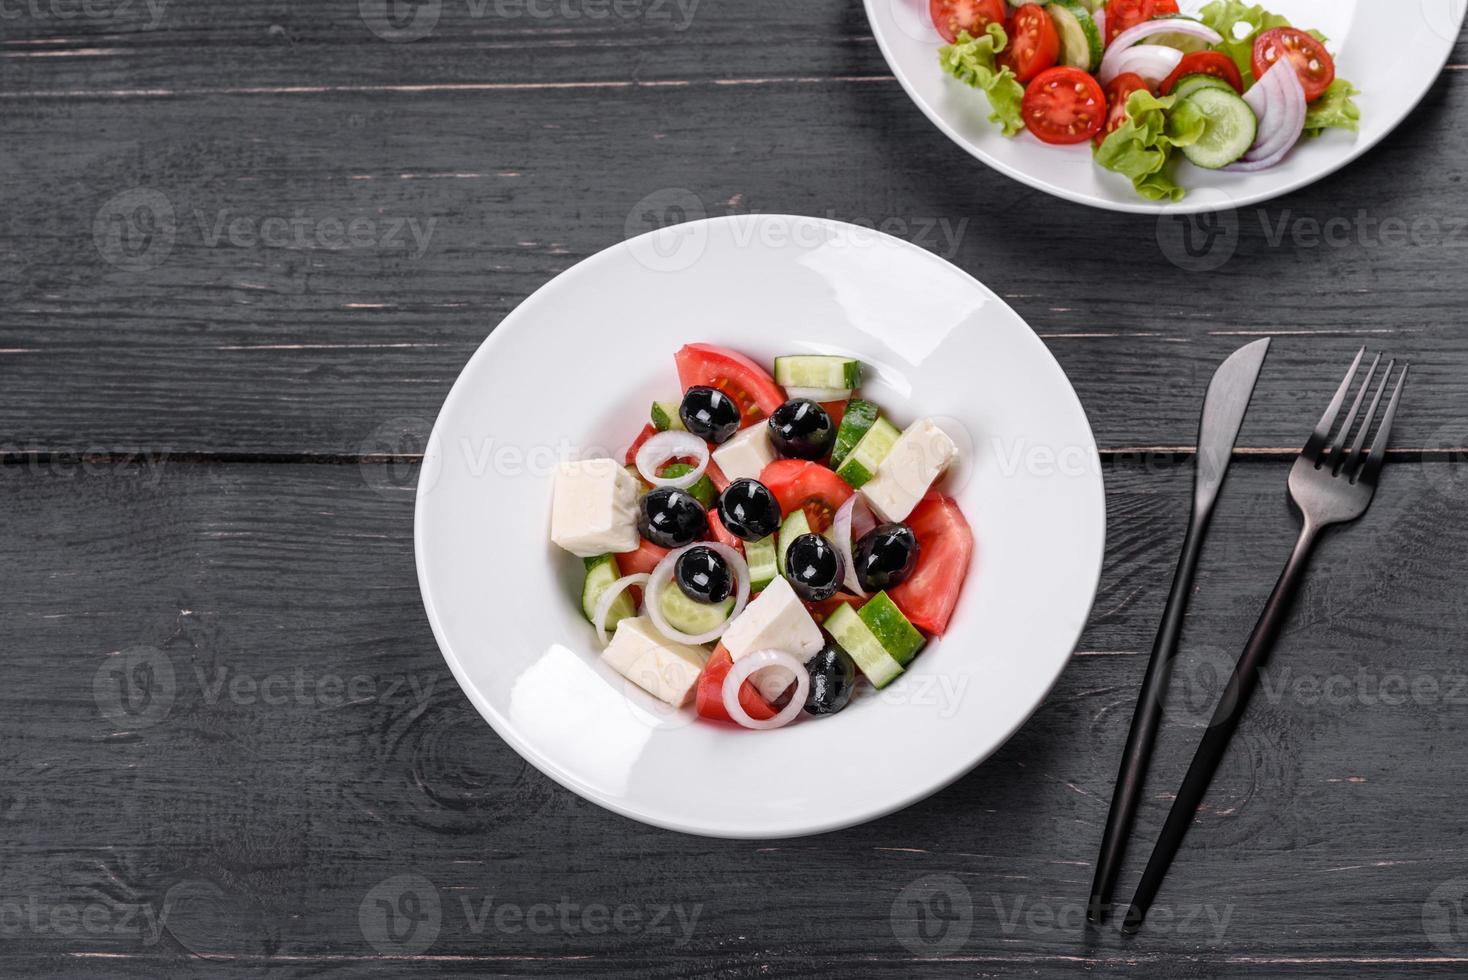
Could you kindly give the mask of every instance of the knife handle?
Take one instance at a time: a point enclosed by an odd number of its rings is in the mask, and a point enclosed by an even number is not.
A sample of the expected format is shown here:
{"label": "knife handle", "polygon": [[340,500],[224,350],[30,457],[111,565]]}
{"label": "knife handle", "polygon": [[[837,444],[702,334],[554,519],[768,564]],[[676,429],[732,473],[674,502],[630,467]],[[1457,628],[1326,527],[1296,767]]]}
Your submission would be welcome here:
{"label": "knife handle", "polygon": [[1156,637],[1124,750],[1103,837],[1088,905],[1088,919],[1097,925],[1104,921],[1108,903],[1117,879],[1135,817],[1163,713],[1172,664],[1175,657],[1204,535],[1211,515],[1211,506],[1194,507],[1183,543],[1176,571]]}

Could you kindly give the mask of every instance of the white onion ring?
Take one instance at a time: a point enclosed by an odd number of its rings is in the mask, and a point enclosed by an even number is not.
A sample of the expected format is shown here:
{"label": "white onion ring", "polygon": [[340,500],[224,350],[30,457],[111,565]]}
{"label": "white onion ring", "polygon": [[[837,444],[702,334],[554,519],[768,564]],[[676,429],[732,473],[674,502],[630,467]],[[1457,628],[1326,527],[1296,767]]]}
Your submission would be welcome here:
{"label": "white onion ring", "polygon": [[[1268,153],[1259,141],[1241,160],[1222,169],[1232,172],[1254,172],[1270,168],[1280,163],[1299,141],[1303,133],[1307,111],[1303,86],[1289,59],[1283,59],[1256,84],[1256,89],[1272,76],[1279,91],[1282,119],[1276,122],[1261,119],[1261,129],[1268,123],[1271,129],[1277,124],[1280,128],[1270,133]],[[1277,68],[1289,65],[1289,71],[1276,74]]]}
{"label": "white onion ring", "polygon": [[[725,678],[722,689],[722,698],[725,709],[735,722],[747,728],[758,730],[768,730],[782,727],[794,719],[804,708],[810,685],[809,673],[804,664],[790,654],[779,650],[767,649],[751,653],[736,661]],[[738,697],[741,685],[758,671],[772,667],[785,669],[794,676],[796,687],[789,701],[783,709],[771,718],[763,720],[755,719],[745,711]]]}
{"label": "white onion ring", "polygon": [[[744,610],[749,598],[751,579],[746,561],[735,549],[717,542],[700,541],[673,550],[659,562],[652,572],[645,591],[644,611],[649,615],[660,632],[669,639],[691,645],[698,645],[710,642],[720,637],[726,629]],[[698,635],[686,634],[672,627],[664,617],[660,607],[659,597],[672,578],[676,561],[682,554],[695,547],[706,547],[716,552],[728,562],[736,577],[736,602],[728,617],[715,628]]]}
{"label": "white onion ring", "polygon": [[630,586],[645,584],[650,576],[646,573],[635,573],[620,578],[609,584],[599,597],[594,613],[593,622],[599,639],[604,647],[610,643],[605,627],[605,622],[611,606],[620,593]]}
{"label": "white onion ring", "polygon": [[[1119,52],[1108,68],[1105,62],[1098,77],[1103,85],[1108,84],[1118,75],[1128,72],[1134,72],[1144,79],[1154,89],[1174,71],[1184,56],[1183,52],[1175,48],[1157,45],[1146,45],[1131,48]],[[1105,74],[1110,69],[1111,75]]]}
{"label": "white onion ring", "polygon": [[[655,487],[689,488],[703,476],[708,466],[710,455],[708,447],[704,440],[686,431],[669,430],[653,435],[639,449],[635,458],[636,467],[642,478]],[[678,458],[693,458],[698,461],[691,471],[678,477],[666,478],[658,475],[658,470],[669,461]]]}
{"label": "white onion ring", "polygon": [[[1108,46],[1097,74],[1103,85],[1127,69],[1116,67],[1116,62],[1139,41],[1161,34],[1178,34],[1197,37],[1212,45],[1222,44],[1223,38],[1216,31],[1193,19],[1179,16],[1153,19],[1134,26],[1119,33]],[[1178,50],[1154,45],[1163,50]]]}
{"label": "white onion ring", "polygon": [[848,400],[852,393],[852,389],[784,386],[784,390],[788,399],[803,399],[823,403]]}
{"label": "white onion ring", "polygon": [[[852,494],[837,511],[833,519],[832,530],[835,539],[834,544],[842,558],[844,572],[843,583],[848,590],[865,599],[869,595],[860,587],[856,573],[852,545],[875,526],[870,510],[861,494]],[[855,512],[859,501],[862,509],[860,516]]]}

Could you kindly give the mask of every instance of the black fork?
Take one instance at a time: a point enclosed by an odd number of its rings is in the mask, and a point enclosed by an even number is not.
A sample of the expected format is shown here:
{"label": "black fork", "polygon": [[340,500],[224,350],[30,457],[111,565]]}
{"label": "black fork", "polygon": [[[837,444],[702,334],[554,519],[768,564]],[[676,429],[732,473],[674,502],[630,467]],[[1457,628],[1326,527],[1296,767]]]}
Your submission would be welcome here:
{"label": "black fork", "polygon": [[1290,603],[1302,583],[1308,558],[1324,527],[1360,518],[1373,499],[1408,367],[1402,367],[1368,449],[1367,440],[1396,363],[1388,362],[1363,417],[1361,411],[1380,364],[1380,354],[1372,360],[1343,424],[1335,427],[1365,354],[1363,347],[1295,462],[1288,479],[1289,494],[1302,515],[1302,528],[1292,553],[1232,673],[1175,800],[1128,911],[1124,927],[1128,933],[1139,930],[1245,710],[1282,627]]}

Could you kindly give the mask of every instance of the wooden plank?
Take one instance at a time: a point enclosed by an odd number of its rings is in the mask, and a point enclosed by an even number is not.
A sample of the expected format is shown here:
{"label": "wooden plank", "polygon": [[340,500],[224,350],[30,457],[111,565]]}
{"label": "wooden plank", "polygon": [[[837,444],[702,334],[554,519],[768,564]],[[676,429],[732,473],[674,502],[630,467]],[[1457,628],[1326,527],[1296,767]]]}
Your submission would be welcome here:
{"label": "wooden plank", "polygon": [[[1132,703],[1181,532],[1190,478],[1187,466],[1117,462],[1107,472],[1111,535],[1102,592],[1080,652],[1036,717],[985,765],[931,799],[887,819],[820,838],[764,843],[714,842],[646,828],[581,801],[532,770],[488,729],[454,685],[423,622],[411,554],[411,481],[376,465],[223,465],[170,461],[151,468],[134,464],[8,466],[4,524],[11,560],[0,574],[9,668],[0,696],[4,869],[0,871],[0,956],[25,973],[139,975],[201,955],[213,963],[317,974],[396,974],[409,960],[474,973],[654,976],[1120,975],[1141,968],[1182,976],[1378,976],[1463,968],[1468,940],[1433,909],[1468,877],[1453,760],[1468,749],[1459,643],[1468,615],[1456,598],[1464,482],[1448,463],[1392,465],[1371,515],[1324,544],[1276,662],[1159,902],[1179,917],[1130,941],[1075,925]],[[1256,459],[1234,468],[1208,545],[1138,839],[1155,834],[1194,742],[1216,669],[1238,650],[1295,532],[1281,496],[1285,465]],[[414,890],[441,915],[437,932],[366,935],[358,915]],[[916,889],[939,884],[970,903],[949,928],[968,932],[950,951],[939,929],[914,939]],[[626,906],[624,926],[597,932],[576,916]],[[91,925],[58,934],[55,916],[91,915]],[[120,687],[114,668],[137,680],[152,667],[153,686]],[[1309,697],[1310,681],[1333,683],[1328,697]],[[1144,854],[1132,854],[1123,882],[1133,882]],[[674,931],[650,928],[663,906]],[[150,702],[119,700],[148,689]]]}

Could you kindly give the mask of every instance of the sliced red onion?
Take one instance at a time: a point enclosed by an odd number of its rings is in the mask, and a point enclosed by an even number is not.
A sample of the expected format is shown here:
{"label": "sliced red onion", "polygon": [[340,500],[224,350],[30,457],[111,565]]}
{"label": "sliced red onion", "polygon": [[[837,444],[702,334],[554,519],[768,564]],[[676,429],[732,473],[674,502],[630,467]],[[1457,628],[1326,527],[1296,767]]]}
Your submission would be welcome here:
{"label": "sliced red onion", "polygon": [[[669,639],[691,645],[703,644],[715,640],[723,634],[728,625],[742,613],[748,601],[751,581],[748,566],[743,556],[731,547],[717,542],[701,541],[673,550],[660,561],[652,572],[645,591],[644,611],[649,615],[660,632]],[[724,622],[704,633],[695,635],[683,633],[670,625],[663,615],[659,599],[663,590],[671,582],[676,561],[681,555],[694,547],[708,547],[726,560],[736,577],[735,605]]]}
{"label": "sliced red onion", "polygon": [[1157,45],[1143,45],[1118,52],[1114,59],[1107,55],[1110,65],[1104,59],[1099,79],[1104,86],[1118,75],[1129,72],[1135,73],[1141,77],[1154,89],[1171,74],[1184,57],[1183,52],[1175,48]]}
{"label": "sliced red onion", "polygon": [[1267,127],[1270,132],[1262,139],[1257,139],[1254,147],[1241,160],[1227,166],[1224,170],[1244,173],[1261,171],[1278,165],[1298,143],[1303,133],[1307,112],[1304,90],[1297,73],[1288,59],[1283,59],[1256,84],[1257,89],[1273,76],[1272,84],[1279,92],[1279,108],[1275,119],[1265,118],[1260,121],[1261,133]]}
{"label": "sliced red onion", "polygon": [[[1108,46],[1099,69],[1098,78],[1104,86],[1118,75],[1133,68],[1118,67],[1118,62],[1140,41],[1160,34],[1175,34],[1196,37],[1212,45],[1220,44],[1224,40],[1216,31],[1193,19],[1179,16],[1153,19],[1134,26],[1120,33]],[[1161,50],[1178,50],[1154,45]],[[1164,79],[1171,69],[1157,80]]]}
{"label": "sliced red onion", "polygon": [[620,578],[609,584],[600,596],[594,612],[593,622],[599,639],[604,646],[609,644],[610,640],[605,628],[605,623],[612,604],[622,591],[631,586],[644,584],[650,579],[648,573],[635,573]]}
{"label": "sliced red onion", "polygon": [[[734,662],[723,683],[722,696],[724,707],[734,721],[747,728],[758,730],[768,730],[782,727],[794,719],[804,708],[810,685],[809,673],[804,664],[787,652],[769,649],[753,652]],[[785,707],[771,718],[763,720],[753,718],[745,710],[739,700],[739,691],[742,684],[754,674],[764,669],[783,669],[793,675],[796,687]]]}
{"label": "sliced red onion", "polygon": [[1290,114],[1286,84],[1278,72],[1279,64],[1267,72],[1245,95],[1245,100],[1255,112],[1258,122],[1258,130],[1255,141],[1251,147],[1242,157],[1244,161],[1266,158],[1278,152],[1289,141],[1289,132],[1285,125]]}
{"label": "sliced red onion", "polygon": [[[672,487],[678,489],[688,489],[701,478],[707,468],[710,456],[708,447],[704,440],[686,431],[669,430],[650,437],[638,450],[635,458],[636,468],[646,481],[656,487]],[[672,459],[690,458],[697,461],[692,471],[677,477],[667,478],[657,475],[662,466]]]}
{"label": "sliced red onion", "polygon": [[851,397],[852,389],[785,386],[784,391],[789,399],[804,399],[821,403],[843,401]]}
{"label": "sliced red onion", "polygon": [[837,511],[833,519],[832,530],[835,545],[843,561],[844,575],[843,584],[851,592],[865,599],[868,594],[860,587],[856,574],[852,545],[875,526],[875,520],[862,494],[852,494]]}

